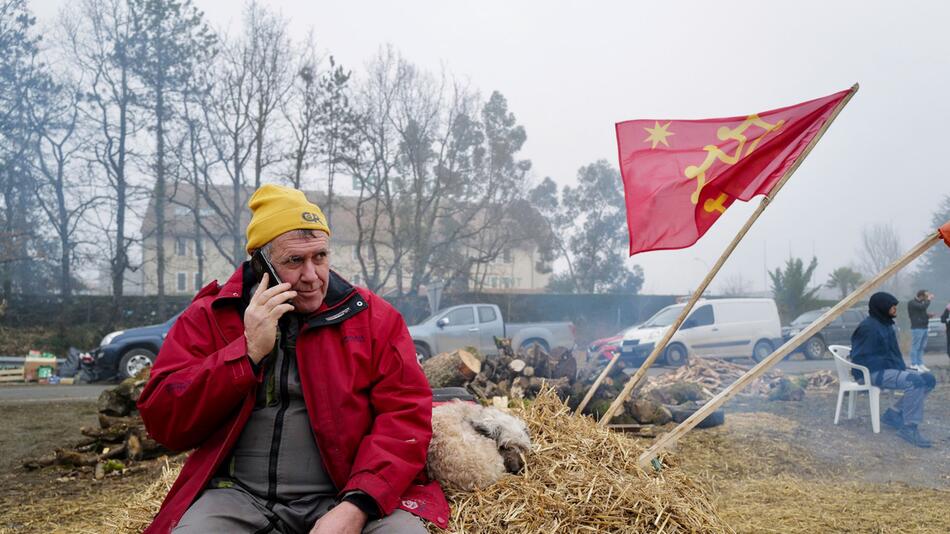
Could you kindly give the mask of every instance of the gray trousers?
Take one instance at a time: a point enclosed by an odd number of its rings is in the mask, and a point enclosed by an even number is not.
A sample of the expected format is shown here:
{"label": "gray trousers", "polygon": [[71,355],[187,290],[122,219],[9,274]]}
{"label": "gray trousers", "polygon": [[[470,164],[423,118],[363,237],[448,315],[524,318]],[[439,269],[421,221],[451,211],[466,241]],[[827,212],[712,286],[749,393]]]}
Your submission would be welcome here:
{"label": "gray trousers", "polygon": [[920,377],[924,374],[913,371],[902,371],[894,369],[887,369],[873,374],[871,382],[883,389],[903,390],[904,394],[892,408],[902,413],[904,424],[919,424],[923,421],[924,403],[926,396],[933,389]]}
{"label": "gray trousers", "polygon": [[[333,498],[321,497],[268,506],[266,502],[238,487],[206,489],[186,512],[173,530],[174,534],[236,534],[240,533],[255,534],[273,533],[288,534],[305,534],[309,532],[316,520],[326,514],[335,502]],[[427,530],[421,519],[400,508],[390,515],[367,523],[362,532],[366,534],[426,534]]]}

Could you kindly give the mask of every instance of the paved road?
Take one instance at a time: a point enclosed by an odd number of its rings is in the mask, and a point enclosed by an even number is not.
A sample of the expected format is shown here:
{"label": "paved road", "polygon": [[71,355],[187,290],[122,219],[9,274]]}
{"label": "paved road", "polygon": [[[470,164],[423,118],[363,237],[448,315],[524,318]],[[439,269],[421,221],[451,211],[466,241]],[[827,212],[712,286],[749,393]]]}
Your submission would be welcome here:
{"label": "paved road", "polygon": [[[115,386],[111,384],[75,385],[57,385],[15,384],[13,385],[0,385],[0,403],[19,402],[80,401],[95,401],[103,390]],[[787,374],[803,374],[825,369],[834,370],[833,360],[795,360],[782,361],[777,367]],[[937,365],[947,365],[950,361],[945,353],[931,353],[924,356],[925,364],[930,367]],[[648,376],[655,376],[672,370],[665,367],[653,367],[648,372]],[[751,360],[737,360],[734,362],[751,366]]]}
{"label": "paved road", "polygon": [[5,385],[0,386],[0,403],[42,402],[59,401],[95,401],[104,389],[115,386],[111,384],[75,385],[56,385],[22,384]]}

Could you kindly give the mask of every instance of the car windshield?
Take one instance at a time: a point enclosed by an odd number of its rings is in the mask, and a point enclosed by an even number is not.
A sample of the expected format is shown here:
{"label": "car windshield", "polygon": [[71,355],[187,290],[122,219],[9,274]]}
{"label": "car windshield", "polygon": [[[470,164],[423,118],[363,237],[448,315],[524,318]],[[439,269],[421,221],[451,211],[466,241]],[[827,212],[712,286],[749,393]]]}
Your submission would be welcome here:
{"label": "car windshield", "polygon": [[809,324],[813,322],[826,312],[823,310],[814,310],[802,314],[798,317],[791,323],[794,325],[805,325]]}
{"label": "car windshield", "polygon": [[644,323],[641,327],[663,327],[670,326],[676,319],[685,307],[682,305],[665,308],[653,316]]}

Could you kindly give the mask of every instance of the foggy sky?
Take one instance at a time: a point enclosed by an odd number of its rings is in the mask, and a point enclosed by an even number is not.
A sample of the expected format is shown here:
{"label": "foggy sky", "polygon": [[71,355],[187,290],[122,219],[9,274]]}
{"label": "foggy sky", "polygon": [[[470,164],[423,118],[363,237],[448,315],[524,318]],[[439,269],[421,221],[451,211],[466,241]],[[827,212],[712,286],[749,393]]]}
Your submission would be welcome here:
{"label": "foggy sky", "polygon": [[[501,90],[528,137],[522,156],[532,160],[534,181],[550,176],[560,184],[575,184],[577,168],[604,157],[617,166],[614,123],[622,120],[706,118],[750,114],[831,94],[859,82],[861,89],[739,247],[716,280],[741,273],[757,291],[766,287],[765,269],[778,266],[790,255],[819,258],[816,282],[824,282],[831,269],[856,262],[861,227],[878,222],[894,222],[907,250],[929,232],[932,212],[950,188],[950,177],[944,167],[950,141],[945,128],[950,110],[950,39],[944,31],[950,12],[948,4],[920,2],[698,2],[406,1],[304,2],[277,0],[267,3],[290,18],[295,37],[302,40],[312,27],[319,46],[358,73],[381,45],[392,44],[409,60],[436,73],[442,68],[467,79],[486,96],[493,90]],[[759,201],[735,204],[697,245],[685,250],[644,253],[631,259],[645,268],[645,293],[686,292],[697,284]],[[242,14],[237,1],[201,0],[195,2],[215,28],[236,27]],[[30,1],[42,24],[50,24],[62,0]]]}

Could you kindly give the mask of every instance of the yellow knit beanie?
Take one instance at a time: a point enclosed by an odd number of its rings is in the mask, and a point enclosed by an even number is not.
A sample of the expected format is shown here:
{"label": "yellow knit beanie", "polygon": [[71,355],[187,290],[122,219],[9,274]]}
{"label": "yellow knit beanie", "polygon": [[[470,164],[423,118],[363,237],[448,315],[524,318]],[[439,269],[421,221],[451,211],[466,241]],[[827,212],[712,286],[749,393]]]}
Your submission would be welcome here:
{"label": "yellow knit beanie", "polygon": [[292,188],[273,184],[263,184],[250,198],[248,204],[252,215],[246,231],[247,241],[246,249],[249,254],[263,246],[278,236],[289,231],[299,229],[319,230],[331,234],[325,216],[317,205],[309,202],[303,192]]}

